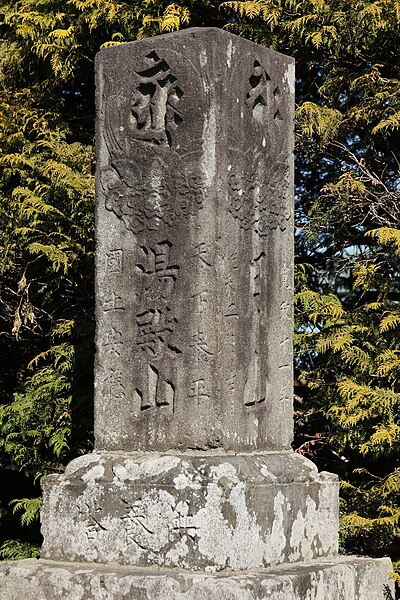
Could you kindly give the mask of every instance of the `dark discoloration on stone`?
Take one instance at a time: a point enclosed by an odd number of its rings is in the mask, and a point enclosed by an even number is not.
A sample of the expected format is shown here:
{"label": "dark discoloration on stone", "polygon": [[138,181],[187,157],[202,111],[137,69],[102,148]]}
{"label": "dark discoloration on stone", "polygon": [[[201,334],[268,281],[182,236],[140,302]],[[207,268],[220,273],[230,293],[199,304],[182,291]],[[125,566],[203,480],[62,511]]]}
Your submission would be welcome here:
{"label": "dark discoloration on stone", "polygon": [[287,562],[291,563],[336,555],[338,533],[338,482],[335,476],[319,474],[313,464],[295,453],[273,453],[259,456],[148,456],[104,454],[93,455],[89,464],[87,455],[72,462],[64,475],[46,479],[42,525],[44,541],[41,557],[57,560],[85,560],[145,566],[151,564],[173,568],[179,567],[194,571],[207,569],[217,571],[225,569],[246,570]]}
{"label": "dark discoloration on stone", "polygon": [[220,30],[193,29],[102,50],[97,59],[98,147],[97,196],[97,293],[96,426],[96,448],[111,450],[222,449],[240,451],[289,448],[292,436],[292,143],[294,60]]}

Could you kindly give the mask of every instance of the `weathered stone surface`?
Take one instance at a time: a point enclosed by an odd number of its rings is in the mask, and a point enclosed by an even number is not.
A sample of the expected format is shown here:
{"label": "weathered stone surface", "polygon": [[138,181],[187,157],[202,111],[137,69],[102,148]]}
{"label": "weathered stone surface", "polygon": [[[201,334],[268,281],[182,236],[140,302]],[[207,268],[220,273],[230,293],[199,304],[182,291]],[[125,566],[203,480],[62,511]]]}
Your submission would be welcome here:
{"label": "weathered stone surface", "polygon": [[59,563],[43,560],[27,560],[15,562],[0,563],[0,600],[117,600],[389,600],[394,599],[394,585],[388,575],[391,565],[389,559],[341,558],[329,561],[319,561],[314,564],[299,564],[294,567],[276,568],[246,575],[222,575],[192,574],[159,570],[135,570],[131,568],[79,563]]}
{"label": "weathered stone surface", "polygon": [[293,452],[260,455],[222,456],[198,456],[93,454],[76,459],[68,465],[65,475],[46,477],[42,518],[42,531],[44,538],[42,557],[57,560],[72,560],[127,564],[139,566],[155,565],[213,572],[224,569],[241,570],[259,568],[286,562],[306,561],[319,557],[336,555],[338,536],[338,477],[325,473],[319,474],[314,464]]}
{"label": "weathered stone surface", "polygon": [[292,304],[293,228],[292,217],[294,60],[221,30],[202,28],[183,31],[100,50],[97,61],[98,149],[97,188],[97,356],[95,369],[96,449],[133,451],[218,448],[237,451],[289,449],[292,436]]}

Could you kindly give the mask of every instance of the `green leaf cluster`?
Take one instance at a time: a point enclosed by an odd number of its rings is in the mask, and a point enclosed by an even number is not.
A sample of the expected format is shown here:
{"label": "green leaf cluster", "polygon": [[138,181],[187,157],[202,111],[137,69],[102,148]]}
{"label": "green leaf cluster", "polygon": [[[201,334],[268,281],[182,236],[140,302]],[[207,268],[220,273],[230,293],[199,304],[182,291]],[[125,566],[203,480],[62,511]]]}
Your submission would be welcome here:
{"label": "green leaf cluster", "polygon": [[[2,225],[0,229],[0,348],[7,358],[0,370],[0,469],[20,469],[24,475],[33,498],[15,498],[4,511],[0,536],[0,555],[5,559],[37,554],[37,544],[31,544],[32,539],[38,540],[38,512],[40,503],[34,483],[43,475],[58,469],[77,453],[90,448],[93,345],[93,231],[94,185],[93,111],[88,98],[94,86],[85,87],[76,75],[85,60],[77,49],[79,44],[56,43],[50,48],[50,33],[69,17],[58,2],[11,2],[3,5],[0,18],[0,214]],[[8,530],[12,530],[13,514],[27,527],[20,540],[8,539]],[[76,418],[82,417],[80,427],[72,424],[72,412]]]}

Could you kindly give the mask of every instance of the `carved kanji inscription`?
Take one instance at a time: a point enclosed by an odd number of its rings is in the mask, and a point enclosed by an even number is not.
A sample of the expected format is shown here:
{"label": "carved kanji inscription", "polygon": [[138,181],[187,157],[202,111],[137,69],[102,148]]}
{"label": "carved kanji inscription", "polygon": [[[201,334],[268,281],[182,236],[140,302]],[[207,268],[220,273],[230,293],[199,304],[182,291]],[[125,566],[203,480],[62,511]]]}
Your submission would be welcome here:
{"label": "carved kanji inscription", "polygon": [[281,98],[281,92],[280,85],[272,86],[271,77],[263,67],[259,60],[255,60],[252,73],[249,79],[249,90],[246,97],[246,103],[252,111],[253,116],[256,122],[263,123],[268,113],[269,103],[274,121],[282,121],[283,119],[280,108]]}
{"label": "carved kanji inscription", "polygon": [[[102,254],[97,266],[98,315],[97,362],[102,383],[107,370],[115,368],[123,374],[121,390],[116,372],[107,384],[95,386],[99,404],[106,397],[111,399],[109,407],[101,406],[97,436],[99,448],[143,452],[190,451],[204,447],[241,453],[287,446],[287,426],[279,422],[287,406],[274,409],[291,357],[289,318],[285,318],[291,293],[292,230],[292,136],[288,120],[292,113],[292,62],[279,55],[218,30],[203,28],[184,34],[177,33],[124,46],[124,54],[116,47],[100,53],[97,99],[99,109],[97,191],[98,247]],[[221,36],[221,48],[211,51],[205,41]],[[194,44],[196,51],[186,52]]]}
{"label": "carved kanji inscription", "polygon": [[246,231],[253,230],[261,237],[266,236],[269,231],[277,229],[285,232],[292,213],[288,184],[289,168],[287,159],[282,156],[277,161],[267,165],[267,172],[262,181],[256,179],[253,175],[236,172],[232,168],[228,173],[228,184],[230,201],[228,209],[233,218],[237,220],[240,227]]}
{"label": "carved kanji inscription", "polygon": [[142,290],[140,298],[140,306],[136,316],[137,331],[136,346],[146,353],[150,358],[162,356],[164,352],[174,355],[182,353],[172,341],[172,335],[178,322],[168,304],[172,297],[180,267],[171,262],[171,255],[172,243],[166,239],[152,246],[141,246],[139,258],[136,267],[142,280]]}
{"label": "carved kanji inscription", "polygon": [[177,79],[166,61],[154,51],[145,56],[144,61],[148,64],[147,68],[136,72],[139,81],[132,94],[132,106],[131,110],[132,118],[131,135],[138,139],[155,144],[171,146],[171,135],[184,119],[178,107],[184,93],[177,83]]}
{"label": "carved kanji inscription", "polygon": [[84,529],[86,538],[88,542],[93,542],[97,540],[98,534],[101,530],[106,530],[106,528],[101,525],[98,520],[96,520],[91,514],[89,522]]}
{"label": "carved kanji inscription", "polygon": [[155,532],[154,530],[157,523],[155,522],[150,523],[149,520],[146,509],[140,499],[131,505],[125,502],[125,513],[122,517],[122,521],[128,541],[138,546],[143,550],[149,548],[151,539]]}
{"label": "carved kanji inscription", "polygon": [[111,274],[118,275],[122,274],[123,264],[123,249],[117,249],[115,250],[111,250],[106,253],[106,270],[107,274]]}
{"label": "carved kanji inscription", "polygon": [[104,313],[115,311],[125,310],[125,307],[123,305],[122,301],[122,297],[119,295],[114,291],[112,291],[106,298],[104,301],[103,305],[103,309]]}
{"label": "carved kanji inscription", "polygon": [[237,374],[235,373],[230,373],[226,379],[226,381],[228,388],[229,393],[233,394],[235,392],[236,386]]}
{"label": "carved kanji inscription", "polygon": [[191,298],[195,300],[197,312],[198,310],[199,314],[203,314],[206,310],[209,300],[209,293],[208,291],[204,289],[192,295]]}
{"label": "carved kanji inscription", "polygon": [[107,330],[104,332],[102,344],[108,354],[115,357],[120,357],[123,344],[122,337],[122,333],[117,328],[113,326],[109,326]]}
{"label": "carved kanji inscription", "polygon": [[142,298],[142,303],[146,303],[156,300],[170,300],[179,270],[179,266],[171,264],[170,259],[170,255],[172,244],[167,239],[156,244],[152,247],[141,246],[140,250],[142,254],[141,261],[135,265],[143,276],[144,280]]}
{"label": "carved kanji inscription", "polygon": [[225,313],[224,313],[226,317],[238,317],[237,299],[238,297],[237,280],[232,270],[227,270],[225,274],[224,288]]}
{"label": "carved kanji inscription", "polygon": [[184,535],[186,535],[193,539],[195,538],[196,532],[198,530],[198,526],[196,526],[196,520],[193,514],[191,514],[190,509],[189,503],[186,501],[180,501],[174,510],[173,515],[172,524],[170,527],[170,533],[175,537],[176,533],[181,537]]}
{"label": "carved kanji inscription", "polygon": [[172,313],[168,306],[159,308],[151,308],[136,315],[137,330],[138,330],[136,343],[138,348],[147,353],[149,357],[153,357],[160,356],[165,350],[175,354],[180,354],[181,350],[174,346],[170,340],[176,324],[178,322],[176,318]]}
{"label": "carved kanji inscription", "polygon": [[142,412],[152,408],[163,407],[170,407],[172,413],[174,409],[175,387],[171,381],[160,375],[159,370],[154,366],[148,363],[147,368],[146,379],[146,385],[141,388],[136,388],[135,393],[135,402]]}
{"label": "carved kanji inscription", "polygon": [[251,108],[254,118],[258,121],[262,120],[266,111],[268,96],[268,85],[271,80],[269,75],[261,65],[259,61],[255,59],[253,72],[249,79],[250,88],[246,98],[246,104]]}
{"label": "carved kanji inscription", "polygon": [[210,358],[214,356],[214,354],[211,350],[207,341],[205,332],[201,331],[196,331],[191,340],[190,347],[193,348],[195,355],[198,360],[203,360],[208,362]]}
{"label": "carved kanji inscription", "polygon": [[195,399],[199,403],[208,399],[212,396],[209,388],[206,383],[205,379],[201,378],[200,379],[196,379],[191,382],[189,394],[189,398]]}
{"label": "carved kanji inscription", "polygon": [[260,358],[257,352],[254,357],[250,366],[249,372],[245,383],[244,394],[244,405],[247,407],[256,407],[265,403],[266,398],[260,394],[259,388],[260,386]]}
{"label": "carved kanji inscription", "polygon": [[279,86],[276,86],[273,92],[274,104],[274,120],[278,121],[279,122],[283,121],[283,118],[279,107],[281,96],[281,91]]}
{"label": "carved kanji inscription", "polygon": [[103,388],[105,397],[111,400],[112,399],[119,400],[125,398],[124,378],[121,370],[112,366],[108,371],[106,375],[103,380]]}
{"label": "carved kanji inscription", "polygon": [[265,257],[265,252],[263,251],[250,263],[250,267],[251,281],[250,279],[251,287],[251,293],[254,298],[257,298],[261,293],[261,267],[262,261]]}
{"label": "carved kanji inscription", "polygon": [[195,244],[193,248],[193,253],[192,257],[199,263],[207,267],[211,267],[213,262],[211,250],[209,246],[206,242],[200,242],[199,244]]}

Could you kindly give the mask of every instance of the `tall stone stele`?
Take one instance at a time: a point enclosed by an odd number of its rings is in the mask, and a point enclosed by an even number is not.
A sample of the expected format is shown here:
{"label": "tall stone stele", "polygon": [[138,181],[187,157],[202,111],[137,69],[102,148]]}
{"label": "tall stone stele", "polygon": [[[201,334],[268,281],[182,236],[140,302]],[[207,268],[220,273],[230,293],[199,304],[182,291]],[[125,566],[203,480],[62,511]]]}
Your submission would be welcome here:
{"label": "tall stone stele", "polygon": [[191,600],[197,599],[254,600],[377,600],[391,597],[390,561],[338,557],[338,478],[317,471],[313,464],[292,451],[293,149],[294,60],[218,29],[203,28],[184,31],[104,49],[97,57],[97,212],[96,289],[97,349],[95,371],[95,452],[71,461],[64,474],[45,479],[42,524],[44,539],[41,560],[2,565],[0,569],[0,600],[30,599]]}

